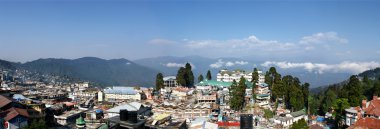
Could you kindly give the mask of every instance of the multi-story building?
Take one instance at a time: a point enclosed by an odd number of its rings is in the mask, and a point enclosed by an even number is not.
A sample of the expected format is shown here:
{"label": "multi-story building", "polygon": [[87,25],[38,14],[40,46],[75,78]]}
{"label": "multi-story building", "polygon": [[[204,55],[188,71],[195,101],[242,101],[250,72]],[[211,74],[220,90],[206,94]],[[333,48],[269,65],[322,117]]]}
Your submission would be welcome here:
{"label": "multi-story building", "polygon": [[112,87],[114,88],[110,88],[104,89],[104,96],[106,101],[124,100],[141,100],[141,94],[136,91],[135,91],[134,87]]}
{"label": "multi-story building", "polygon": [[176,80],[176,77],[174,76],[168,76],[163,78],[164,82],[164,86],[167,87],[175,87],[179,86],[179,85]]}
{"label": "multi-story building", "polygon": [[[220,71],[217,75],[217,81],[228,82],[232,82],[234,80],[238,82],[239,80],[240,82],[240,78],[243,77],[248,81],[251,81],[252,79],[252,72],[246,72],[243,70],[239,70],[229,71],[225,69],[224,70],[220,70]],[[259,75],[259,79],[258,83],[264,83],[265,79],[265,77],[262,72],[263,71],[258,71]]]}

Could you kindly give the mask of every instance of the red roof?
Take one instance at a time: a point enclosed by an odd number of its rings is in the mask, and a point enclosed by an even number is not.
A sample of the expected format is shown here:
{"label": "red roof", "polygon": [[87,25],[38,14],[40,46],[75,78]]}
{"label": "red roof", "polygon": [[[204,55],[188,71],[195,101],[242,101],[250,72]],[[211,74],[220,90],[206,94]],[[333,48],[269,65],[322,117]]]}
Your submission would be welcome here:
{"label": "red roof", "polygon": [[373,129],[380,129],[380,119],[373,118],[367,117],[363,118],[362,118],[357,121],[354,125],[350,126],[350,128],[354,128],[354,129],[358,128]]}
{"label": "red roof", "polygon": [[375,99],[371,101],[369,106],[365,109],[366,114],[372,114],[370,115],[380,116],[380,101],[379,99]]}
{"label": "red roof", "polygon": [[19,115],[26,117],[29,117],[27,110],[25,109],[15,108],[13,107],[1,113],[1,117],[4,117],[4,120],[8,121],[14,118]]}
{"label": "red roof", "polygon": [[310,125],[309,128],[310,129],[323,129],[323,127],[321,127],[321,126],[317,124],[312,124],[314,125]]}
{"label": "red roof", "polygon": [[0,108],[1,108],[12,102],[12,99],[4,96],[2,95],[0,95]]}
{"label": "red roof", "polygon": [[217,122],[218,126],[240,126],[240,122]]}

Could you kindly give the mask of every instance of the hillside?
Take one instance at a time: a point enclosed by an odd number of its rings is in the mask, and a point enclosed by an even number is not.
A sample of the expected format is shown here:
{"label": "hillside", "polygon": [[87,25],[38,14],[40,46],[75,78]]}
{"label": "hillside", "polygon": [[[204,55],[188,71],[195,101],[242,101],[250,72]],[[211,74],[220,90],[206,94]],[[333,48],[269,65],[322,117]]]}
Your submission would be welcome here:
{"label": "hillside", "polygon": [[40,59],[29,62],[23,64],[19,64],[6,61],[0,61],[0,66],[5,66],[8,68],[13,68],[24,69],[33,72],[44,74],[48,74],[64,76],[68,76],[72,78],[77,78],[83,80],[99,83],[101,85],[109,86],[110,85],[123,85],[132,86],[136,85],[149,87],[153,86],[155,77],[158,71],[137,64],[131,61],[124,59],[118,59],[106,60],[98,58],[92,57],[85,57],[81,58],[72,60],[68,59],[56,59],[52,58],[46,59]]}

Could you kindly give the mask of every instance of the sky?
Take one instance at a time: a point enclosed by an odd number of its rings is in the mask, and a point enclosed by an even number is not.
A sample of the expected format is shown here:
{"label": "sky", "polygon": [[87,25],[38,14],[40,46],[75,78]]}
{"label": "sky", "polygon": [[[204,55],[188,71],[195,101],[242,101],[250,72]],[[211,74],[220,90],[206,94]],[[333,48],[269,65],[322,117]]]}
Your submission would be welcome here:
{"label": "sky", "polygon": [[186,56],[197,55],[211,58],[228,57],[265,61],[262,65],[273,65],[285,68],[303,68],[309,70],[319,68],[323,65],[333,66],[354,65],[358,67],[365,65],[371,68],[380,66],[380,9],[380,1],[329,1],[316,1],[312,0],[302,1],[216,1],[212,0],[202,1],[185,0],[181,1],[159,1],[83,0],[0,0],[0,59],[19,62],[30,61],[41,58],[66,58],[73,59],[88,56],[98,57],[107,59],[124,58],[132,60],[151,57],[164,56]]}

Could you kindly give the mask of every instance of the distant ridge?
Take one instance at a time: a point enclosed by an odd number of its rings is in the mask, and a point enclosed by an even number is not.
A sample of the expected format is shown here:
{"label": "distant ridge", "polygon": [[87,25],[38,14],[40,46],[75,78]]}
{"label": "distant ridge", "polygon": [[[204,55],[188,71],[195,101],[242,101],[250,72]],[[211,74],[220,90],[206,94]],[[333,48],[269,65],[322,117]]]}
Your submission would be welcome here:
{"label": "distant ridge", "polygon": [[117,85],[136,86],[136,85],[149,87],[153,86],[155,76],[159,71],[143,66],[137,64],[133,62],[126,59],[115,59],[107,60],[95,57],[82,57],[84,58],[72,59],[56,59],[54,58],[40,59],[28,62],[21,64],[14,63],[6,61],[0,60],[0,67],[5,67],[9,69],[13,69],[17,68],[39,73],[46,74],[50,74],[66,76],[77,78],[82,80],[86,80],[98,83],[102,85]]}

